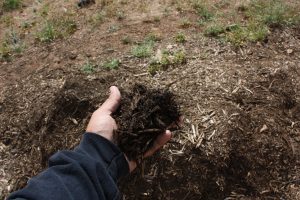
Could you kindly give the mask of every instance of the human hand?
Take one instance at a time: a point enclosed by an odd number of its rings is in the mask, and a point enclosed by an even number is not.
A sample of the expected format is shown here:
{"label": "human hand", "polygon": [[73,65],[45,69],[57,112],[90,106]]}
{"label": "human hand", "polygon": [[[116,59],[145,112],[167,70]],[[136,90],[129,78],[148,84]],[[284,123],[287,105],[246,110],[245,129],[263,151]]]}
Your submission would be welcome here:
{"label": "human hand", "polygon": [[[116,86],[112,86],[110,89],[110,93],[109,97],[93,114],[91,118],[87,127],[86,131],[97,134],[107,139],[112,142],[114,142],[114,133],[117,129],[117,125],[115,120],[110,116],[116,111],[120,104],[121,96],[120,92]],[[166,132],[158,136],[153,145],[151,149],[150,149],[144,154],[144,158],[151,156],[171,139],[171,133],[168,129]],[[130,173],[135,169],[137,165],[136,161],[129,161],[125,155],[129,165]]]}

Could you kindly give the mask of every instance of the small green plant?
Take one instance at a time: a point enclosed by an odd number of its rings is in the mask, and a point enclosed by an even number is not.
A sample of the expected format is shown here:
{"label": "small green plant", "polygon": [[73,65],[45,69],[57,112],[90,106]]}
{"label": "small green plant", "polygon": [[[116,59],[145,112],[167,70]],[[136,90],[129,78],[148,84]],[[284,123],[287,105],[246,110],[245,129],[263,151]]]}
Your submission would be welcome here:
{"label": "small green plant", "polygon": [[201,18],[199,22],[206,23],[204,22],[212,21],[212,20],[214,17],[214,15],[202,1],[198,0],[194,1],[194,2],[193,6],[196,11]]}
{"label": "small green plant", "polygon": [[185,64],[187,61],[186,55],[184,51],[179,51],[175,52],[173,56],[174,56],[173,60],[173,64]]}
{"label": "small green plant", "polygon": [[10,59],[11,54],[11,50],[8,46],[6,42],[3,42],[0,46],[0,60],[2,60],[9,61]]}
{"label": "small green plant", "polygon": [[161,38],[158,34],[152,33],[151,33],[147,35],[145,39],[145,42],[157,42],[161,40]]}
{"label": "small green plant", "polygon": [[246,14],[251,18],[256,20],[258,22],[271,26],[279,26],[288,23],[289,17],[288,17],[290,10],[288,6],[282,2],[278,0],[269,1],[255,0],[251,2],[250,8]]}
{"label": "small green plant", "polygon": [[21,0],[4,0],[3,3],[3,9],[7,11],[9,11],[17,9],[21,7],[22,5],[22,4]]}
{"label": "small green plant", "polygon": [[103,23],[105,20],[105,13],[103,12],[98,12],[89,19],[89,22],[92,26],[94,28],[98,27],[99,25],[103,24]]}
{"label": "small green plant", "polygon": [[18,33],[13,30],[11,30],[11,31],[5,34],[5,38],[3,42],[1,43],[0,48],[0,59],[9,61],[11,56],[14,53],[18,54],[22,52],[25,47],[24,43],[22,42],[20,37]]}
{"label": "small green plant", "polygon": [[57,38],[58,36],[58,34],[54,28],[54,26],[52,22],[46,21],[45,25],[43,26],[41,30],[38,34],[38,39],[42,42],[50,42]]}
{"label": "small green plant", "polygon": [[185,18],[180,21],[180,25],[178,25],[182,28],[188,28],[192,26],[192,23],[189,19]]}
{"label": "small green plant", "polygon": [[162,71],[166,70],[171,66],[175,66],[181,64],[185,64],[187,61],[185,52],[180,50],[180,51],[171,52],[167,51],[163,51],[163,52],[160,59],[156,59],[152,61],[151,62],[148,68],[148,72],[152,75],[155,75],[158,71]]}
{"label": "small green plant", "polygon": [[177,33],[177,35],[175,37],[175,41],[178,43],[185,43],[186,41],[186,35],[185,37],[184,33]]}
{"label": "small green plant", "polygon": [[237,46],[240,46],[250,41],[251,42],[262,41],[267,37],[268,33],[268,27],[264,25],[256,23],[251,23],[247,26],[240,26],[237,28],[226,34],[226,39],[231,43]]}
{"label": "small green plant", "polygon": [[225,33],[225,29],[222,25],[214,24],[209,26],[205,29],[204,34],[206,36],[214,37],[218,37],[222,34]]}
{"label": "small green plant", "polygon": [[116,59],[111,59],[113,60],[110,60],[104,63],[103,66],[105,68],[110,70],[114,69],[118,69],[119,65],[121,64],[120,60]]}
{"label": "small green plant", "polygon": [[89,61],[87,61],[82,67],[82,71],[85,73],[91,73],[95,72],[95,65],[94,65]]}
{"label": "small green plant", "polygon": [[289,25],[297,23],[299,23],[300,15],[299,11],[298,10],[279,0],[253,0],[249,7],[248,11],[247,9],[247,14],[251,19],[261,23],[272,27],[276,27],[285,25]]}
{"label": "small green plant", "polygon": [[141,44],[137,45],[133,47],[132,51],[132,55],[138,58],[143,58],[150,57],[153,52],[154,43],[152,42],[144,42]]}

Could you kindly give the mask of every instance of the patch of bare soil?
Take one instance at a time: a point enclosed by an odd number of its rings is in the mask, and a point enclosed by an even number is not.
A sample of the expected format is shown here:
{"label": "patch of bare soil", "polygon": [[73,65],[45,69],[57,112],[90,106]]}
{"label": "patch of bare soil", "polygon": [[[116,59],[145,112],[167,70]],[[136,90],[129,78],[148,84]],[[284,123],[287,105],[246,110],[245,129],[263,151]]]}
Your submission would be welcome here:
{"label": "patch of bare soil", "polygon": [[90,79],[77,73],[70,74],[60,70],[48,70],[42,69],[16,85],[11,87],[4,95],[4,99],[1,103],[1,128],[0,126],[1,133],[0,140],[6,146],[6,151],[1,155],[1,159],[7,162],[3,173],[3,177],[15,177],[9,179],[10,190],[15,190],[24,186],[29,177],[39,172],[46,167],[49,156],[61,149],[72,148],[79,142],[81,135],[84,131],[87,119],[96,108],[99,103],[105,99],[107,86],[106,79],[111,79],[110,77]]}

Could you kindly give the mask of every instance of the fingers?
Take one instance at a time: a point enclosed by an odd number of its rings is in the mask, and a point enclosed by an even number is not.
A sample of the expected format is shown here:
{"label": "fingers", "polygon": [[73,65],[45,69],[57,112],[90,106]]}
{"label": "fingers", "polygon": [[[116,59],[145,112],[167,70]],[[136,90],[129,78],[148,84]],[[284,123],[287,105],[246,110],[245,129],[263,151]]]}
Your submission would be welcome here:
{"label": "fingers", "polygon": [[116,111],[119,106],[121,99],[121,95],[119,89],[115,86],[111,86],[110,89],[110,94],[108,99],[103,103],[99,109],[100,110],[109,114],[109,115]]}
{"label": "fingers", "polygon": [[147,151],[144,156],[144,157],[148,157],[152,155],[163,146],[170,140],[172,135],[170,131],[168,129],[166,132],[158,136],[154,143],[152,148]]}

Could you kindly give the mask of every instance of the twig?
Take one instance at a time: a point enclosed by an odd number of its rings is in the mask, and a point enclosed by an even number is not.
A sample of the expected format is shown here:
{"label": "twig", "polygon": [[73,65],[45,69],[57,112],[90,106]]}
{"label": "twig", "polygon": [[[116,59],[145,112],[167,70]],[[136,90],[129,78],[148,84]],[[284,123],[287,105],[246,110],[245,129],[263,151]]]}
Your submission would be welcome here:
{"label": "twig", "polygon": [[137,74],[133,75],[135,77],[148,75],[148,72],[146,73]]}

